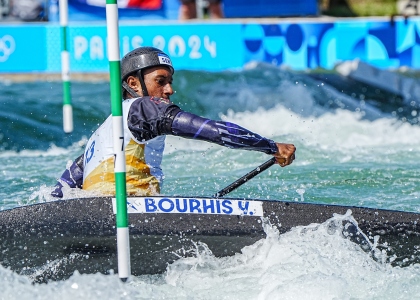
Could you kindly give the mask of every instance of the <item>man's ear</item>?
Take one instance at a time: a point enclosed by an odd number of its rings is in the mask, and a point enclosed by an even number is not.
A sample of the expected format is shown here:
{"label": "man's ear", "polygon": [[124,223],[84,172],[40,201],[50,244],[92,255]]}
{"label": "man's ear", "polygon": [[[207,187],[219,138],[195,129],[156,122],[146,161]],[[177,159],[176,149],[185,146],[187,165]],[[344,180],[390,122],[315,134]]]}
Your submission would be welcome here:
{"label": "man's ear", "polygon": [[142,91],[140,83],[138,79],[139,78],[137,78],[133,76],[129,76],[126,80],[127,83],[129,87],[133,89],[137,94],[142,95]]}

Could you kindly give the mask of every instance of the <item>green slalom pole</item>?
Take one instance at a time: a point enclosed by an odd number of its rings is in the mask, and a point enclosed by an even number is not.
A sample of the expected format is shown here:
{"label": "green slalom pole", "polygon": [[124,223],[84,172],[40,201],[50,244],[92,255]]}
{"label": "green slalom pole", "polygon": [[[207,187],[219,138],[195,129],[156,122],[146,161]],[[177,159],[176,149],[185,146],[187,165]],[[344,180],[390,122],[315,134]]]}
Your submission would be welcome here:
{"label": "green slalom pole", "polygon": [[73,111],[71,102],[70,83],[70,67],[68,45],[68,33],[68,0],[59,0],[59,13],[61,32],[61,65],[63,88],[63,129],[65,133],[71,133],[73,130]]}
{"label": "green slalom pole", "polygon": [[110,71],[110,80],[111,102],[113,129],[113,145],[115,157],[114,168],[115,173],[116,193],[117,218],[116,222],[117,228],[118,275],[121,280],[126,281],[131,274],[130,261],[130,252],[128,222],[126,187],[126,169],[124,145],[124,138],[122,110],[122,102],[121,79],[119,40],[118,13],[117,0],[106,0],[106,14],[107,28],[108,52]]}

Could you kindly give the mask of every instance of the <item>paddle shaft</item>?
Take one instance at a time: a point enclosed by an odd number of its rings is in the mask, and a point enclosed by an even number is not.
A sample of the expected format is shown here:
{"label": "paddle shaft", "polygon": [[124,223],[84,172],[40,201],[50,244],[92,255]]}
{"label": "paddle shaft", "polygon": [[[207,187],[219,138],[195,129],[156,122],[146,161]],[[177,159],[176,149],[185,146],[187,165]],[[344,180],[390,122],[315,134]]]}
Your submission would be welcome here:
{"label": "paddle shaft", "polygon": [[234,182],[228,186],[216,193],[213,197],[215,198],[219,198],[229,193],[243,184],[254,177],[267,169],[276,163],[276,158],[274,157],[259,166]]}

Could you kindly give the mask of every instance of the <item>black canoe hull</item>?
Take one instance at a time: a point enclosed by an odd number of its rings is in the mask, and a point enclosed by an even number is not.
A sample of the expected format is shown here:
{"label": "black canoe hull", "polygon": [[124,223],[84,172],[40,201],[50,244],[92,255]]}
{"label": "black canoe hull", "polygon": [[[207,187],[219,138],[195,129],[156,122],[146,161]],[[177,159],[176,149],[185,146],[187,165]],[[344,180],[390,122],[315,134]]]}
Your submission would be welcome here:
{"label": "black canoe hull", "polygon": [[[103,197],[56,201],[20,207],[0,212],[0,262],[4,267],[8,267],[20,274],[29,275],[34,281],[41,282],[68,278],[77,270],[81,273],[93,273],[100,272],[106,274],[113,270],[117,273],[116,232],[116,220],[113,211],[111,198]],[[132,275],[155,274],[164,272],[168,263],[172,263],[180,256],[187,256],[186,250],[196,248],[199,241],[205,243],[216,257],[230,256],[238,252],[245,246],[250,245],[265,237],[260,216],[253,216],[164,213],[137,213],[129,215],[131,266]],[[336,214],[344,214],[350,209],[361,230],[368,236],[381,235],[382,242],[386,240],[394,251],[398,258],[392,263],[402,265],[420,261],[417,249],[420,245],[420,214],[396,211],[343,206],[312,204],[297,202],[271,201],[263,201],[264,216],[283,234],[293,227],[325,222]]]}

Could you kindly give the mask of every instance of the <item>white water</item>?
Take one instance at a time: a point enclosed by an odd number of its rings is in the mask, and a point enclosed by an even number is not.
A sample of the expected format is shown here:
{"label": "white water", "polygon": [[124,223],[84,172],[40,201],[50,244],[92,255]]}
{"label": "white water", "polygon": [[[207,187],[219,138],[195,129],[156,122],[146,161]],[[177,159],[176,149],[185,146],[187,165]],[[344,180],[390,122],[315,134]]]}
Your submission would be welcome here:
{"label": "white water", "polygon": [[[326,223],[306,228],[296,228],[291,232],[279,236],[273,228],[266,226],[267,238],[243,249],[241,254],[225,258],[214,258],[202,244],[195,258],[182,259],[172,264],[164,275],[134,277],[126,284],[121,283],[117,276],[106,276],[101,274],[81,275],[77,273],[65,281],[33,286],[27,278],[0,267],[0,299],[182,299],[393,299],[416,299],[420,293],[420,268],[416,265],[401,269],[374,260],[357,246],[342,237],[338,231],[332,232]],[[378,117],[370,121],[362,119],[362,113],[345,110],[329,111],[320,110],[313,116],[307,112],[295,113],[300,109],[314,109],[308,90],[288,82],[284,88],[284,98],[300,100],[267,110],[258,109],[254,112],[230,113],[221,117],[278,141],[295,143],[298,149],[296,162],[286,169],[272,168],[242,187],[238,195],[295,201],[322,202],[372,206],[419,211],[419,183],[420,147],[418,142],[420,127],[399,122],[395,119]],[[267,159],[264,154],[232,150],[201,142],[168,137],[163,167],[166,174],[164,194],[215,192]],[[6,208],[28,203],[48,200],[55,178],[59,177],[66,163],[81,154],[85,138],[80,143],[66,149],[53,146],[47,151],[4,151],[0,153],[0,172],[3,177],[0,207]],[[80,195],[68,193],[67,198]],[[294,112],[287,108],[293,105]],[[336,220],[344,218],[337,215]]]}

